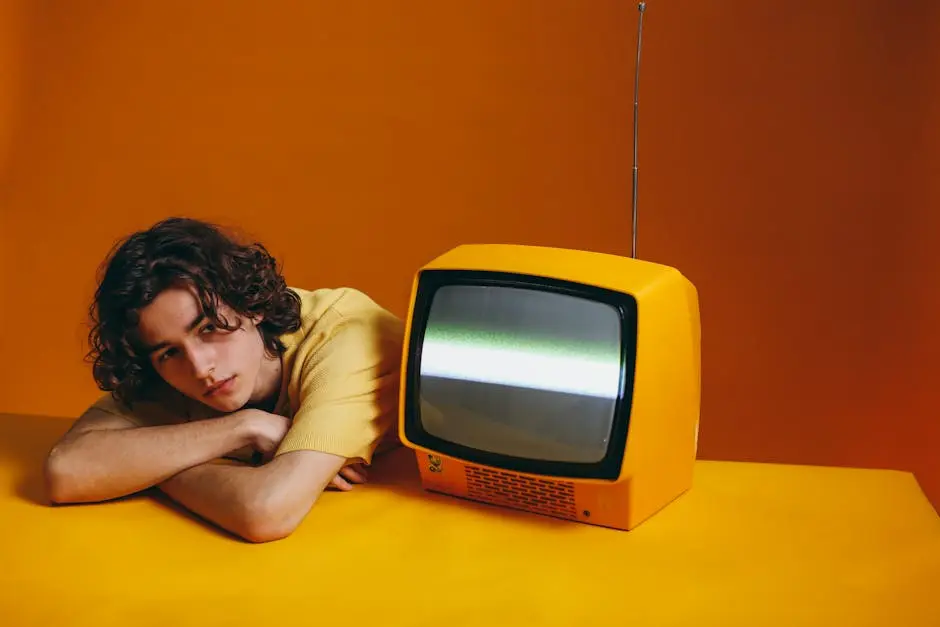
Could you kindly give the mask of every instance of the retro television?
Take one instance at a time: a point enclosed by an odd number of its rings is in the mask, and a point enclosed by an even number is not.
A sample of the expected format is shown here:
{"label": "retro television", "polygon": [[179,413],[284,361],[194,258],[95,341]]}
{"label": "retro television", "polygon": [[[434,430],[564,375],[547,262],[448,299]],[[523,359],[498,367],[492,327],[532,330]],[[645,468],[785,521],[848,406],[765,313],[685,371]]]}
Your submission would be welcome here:
{"label": "retro television", "polygon": [[597,252],[512,244],[469,244],[456,247],[424,265],[415,274],[405,329],[398,428],[401,442],[416,453],[423,489],[503,507],[621,530],[634,528],[691,488],[697,449],[700,400],[700,317],[697,290],[677,269],[651,262]]}

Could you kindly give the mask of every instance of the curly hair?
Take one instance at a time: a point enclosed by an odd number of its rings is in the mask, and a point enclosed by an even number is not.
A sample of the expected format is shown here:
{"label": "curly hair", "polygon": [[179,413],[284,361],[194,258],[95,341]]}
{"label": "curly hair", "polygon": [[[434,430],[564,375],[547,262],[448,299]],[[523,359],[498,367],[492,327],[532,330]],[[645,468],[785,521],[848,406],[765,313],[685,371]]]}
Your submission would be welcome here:
{"label": "curly hair", "polygon": [[286,349],[278,336],[297,330],[300,325],[300,299],[287,286],[276,261],[261,243],[243,244],[226,234],[217,225],[189,218],[173,217],[161,221],[118,242],[106,259],[89,313],[92,322],[89,340],[91,348],[85,358],[92,364],[93,377],[101,390],[110,391],[116,399],[129,405],[141,400],[155,398],[155,391],[162,380],[153,368],[138,332],[140,312],[166,288],[184,286],[194,288],[205,317],[220,329],[233,330],[239,327],[226,321],[218,312],[220,301],[243,317],[264,316],[258,326],[267,353],[273,357]]}

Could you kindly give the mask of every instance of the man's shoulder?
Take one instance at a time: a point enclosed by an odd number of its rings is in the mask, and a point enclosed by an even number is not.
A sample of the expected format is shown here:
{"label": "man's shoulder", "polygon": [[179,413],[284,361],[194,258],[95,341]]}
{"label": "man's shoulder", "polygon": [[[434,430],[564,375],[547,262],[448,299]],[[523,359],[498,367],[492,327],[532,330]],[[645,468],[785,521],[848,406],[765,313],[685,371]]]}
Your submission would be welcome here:
{"label": "man's shoulder", "polygon": [[364,333],[386,345],[396,345],[402,341],[404,325],[402,320],[363,291],[349,287],[308,290],[291,288],[301,299],[301,327],[295,332],[282,338],[287,346],[289,359],[297,356],[298,352],[305,357],[339,336],[355,333],[361,337]]}
{"label": "man's shoulder", "polygon": [[300,316],[302,321],[296,341],[311,334],[324,333],[330,328],[349,320],[363,320],[379,318],[399,321],[397,316],[362,290],[350,287],[322,288],[310,290],[301,288],[291,287],[292,291],[298,295],[301,305]]}

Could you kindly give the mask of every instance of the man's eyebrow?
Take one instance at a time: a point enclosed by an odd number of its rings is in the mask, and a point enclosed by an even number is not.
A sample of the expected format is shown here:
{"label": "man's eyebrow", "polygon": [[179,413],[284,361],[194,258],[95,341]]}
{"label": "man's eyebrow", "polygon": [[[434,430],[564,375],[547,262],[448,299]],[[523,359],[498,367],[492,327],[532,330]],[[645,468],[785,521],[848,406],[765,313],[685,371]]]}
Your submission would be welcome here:
{"label": "man's eyebrow", "polygon": [[[199,313],[194,320],[187,325],[186,330],[191,331],[201,324],[206,318],[205,313]],[[161,342],[154,345],[148,346],[145,347],[146,353],[149,355],[167,346],[168,342]]]}

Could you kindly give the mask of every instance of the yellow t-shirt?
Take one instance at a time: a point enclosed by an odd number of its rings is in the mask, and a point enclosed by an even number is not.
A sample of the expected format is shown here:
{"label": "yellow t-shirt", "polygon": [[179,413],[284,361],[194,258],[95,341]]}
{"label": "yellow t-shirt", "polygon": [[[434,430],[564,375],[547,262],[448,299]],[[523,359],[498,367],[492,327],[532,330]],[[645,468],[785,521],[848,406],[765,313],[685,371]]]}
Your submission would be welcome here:
{"label": "yellow t-shirt", "polygon": [[[370,463],[376,452],[395,445],[400,373],[404,329],[401,321],[365,294],[352,288],[306,290],[291,288],[301,299],[301,325],[298,331],[280,336],[287,349],[282,356],[282,378],[279,396],[274,412],[292,419],[292,424],[275,455],[298,450],[322,451],[345,457],[351,462]],[[139,425],[171,424],[219,416],[218,411],[187,398],[168,387],[160,402],[134,403],[133,410],[119,403],[106,393],[92,407],[123,416]],[[251,457],[249,450],[232,456],[243,459]]]}
{"label": "yellow t-shirt", "polygon": [[295,290],[301,298],[302,322],[300,330],[281,337],[285,345],[282,389],[276,413],[292,417],[292,425],[279,447],[277,455],[296,450],[316,450],[343,456],[348,459],[369,463],[378,446],[393,442],[398,410],[399,387],[404,329],[402,322],[363,293],[353,289],[343,288],[311,291]]}

